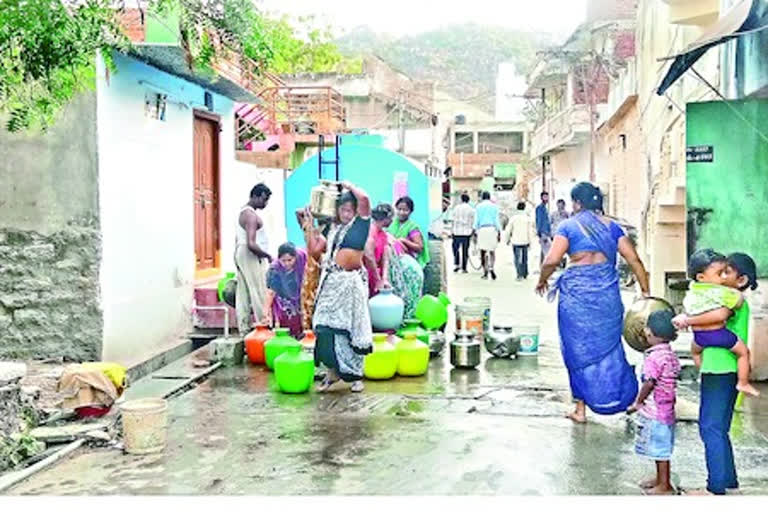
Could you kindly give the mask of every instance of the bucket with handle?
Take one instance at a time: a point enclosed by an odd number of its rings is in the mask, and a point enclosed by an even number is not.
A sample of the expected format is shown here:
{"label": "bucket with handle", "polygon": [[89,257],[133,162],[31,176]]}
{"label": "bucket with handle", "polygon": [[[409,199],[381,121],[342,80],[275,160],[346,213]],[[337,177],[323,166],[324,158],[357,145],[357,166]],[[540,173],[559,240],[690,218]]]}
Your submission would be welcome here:
{"label": "bucket with handle", "polygon": [[534,356],[538,355],[539,346],[540,330],[540,326],[515,326],[513,329],[513,336],[520,339],[520,346],[517,355],[522,356]]}

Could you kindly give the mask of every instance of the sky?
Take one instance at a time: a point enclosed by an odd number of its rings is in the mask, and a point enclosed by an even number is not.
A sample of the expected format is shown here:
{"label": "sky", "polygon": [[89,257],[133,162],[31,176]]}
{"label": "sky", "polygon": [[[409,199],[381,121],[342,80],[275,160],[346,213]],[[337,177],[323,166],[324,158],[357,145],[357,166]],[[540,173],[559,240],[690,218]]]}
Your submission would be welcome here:
{"label": "sky", "polygon": [[357,27],[367,25],[377,32],[398,36],[416,34],[444,26],[472,22],[479,24],[502,26],[515,29],[525,29],[568,34],[584,19],[586,0],[440,0],[389,0],[378,2],[371,0],[255,0],[261,9],[293,16],[315,14],[341,31],[347,31]]}

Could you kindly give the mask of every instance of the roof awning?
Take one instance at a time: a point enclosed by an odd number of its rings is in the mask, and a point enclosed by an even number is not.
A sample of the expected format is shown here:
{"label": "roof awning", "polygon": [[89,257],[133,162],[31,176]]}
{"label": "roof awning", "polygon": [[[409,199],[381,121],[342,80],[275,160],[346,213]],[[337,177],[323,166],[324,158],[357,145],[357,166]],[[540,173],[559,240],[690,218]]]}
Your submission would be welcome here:
{"label": "roof awning", "polygon": [[757,28],[760,20],[756,13],[756,8],[761,0],[742,0],[730,9],[727,14],[706,30],[699,39],[688,47],[685,52],[676,56],[666,75],[657,90],[657,94],[661,96],[689,69],[711,48],[724,43],[736,37],[742,32]]}

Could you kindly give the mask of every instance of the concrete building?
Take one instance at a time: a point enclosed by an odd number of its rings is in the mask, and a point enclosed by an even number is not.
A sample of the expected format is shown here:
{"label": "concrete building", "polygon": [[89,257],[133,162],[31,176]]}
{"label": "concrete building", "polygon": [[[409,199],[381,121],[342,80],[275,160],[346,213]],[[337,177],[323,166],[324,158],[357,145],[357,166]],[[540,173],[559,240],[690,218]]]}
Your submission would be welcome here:
{"label": "concrete building", "polygon": [[[341,94],[344,110],[345,131],[355,133],[366,133],[384,136],[385,147],[398,151],[422,164],[426,174],[435,177],[440,176],[445,166],[444,153],[439,150],[441,141],[440,120],[435,111],[435,83],[430,81],[418,81],[397,70],[378,57],[372,55],[364,57],[363,72],[355,75],[328,73],[284,75],[280,77],[288,87],[329,87]],[[304,159],[309,158],[315,151],[309,151],[304,154]]]}
{"label": "concrete building", "polygon": [[525,153],[528,142],[528,126],[526,122],[512,123],[486,122],[488,123],[454,124],[449,128],[450,145],[447,157],[451,187],[451,194],[455,196],[465,191],[478,193],[482,190],[505,190],[514,188],[518,172],[524,168],[526,163]]}
{"label": "concrete building", "polygon": [[[688,254],[704,242],[723,251],[746,250],[754,255],[761,277],[768,267],[768,257],[750,241],[763,239],[762,200],[754,200],[763,188],[759,178],[746,178],[754,172],[752,161],[762,155],[764,141],[759,134],[765,106],[758,99],[768,96],[765,47],[768,37],[762,28],[768,23],[768,3],[764,0],[641,0],[632,19],[625,10],[620,18],[611,22],[613,45],[594,44],[603,23],[611,20],[612,2],[589,1],[589,19],[554,57],[541,62],[530,78],[528,94],[539,101],[541,114],[531,142],[531,156],[537,159],[541,170],[530,188],[534,198],[544,186],[557,198],[564,198],[575,181],[589,180],[590,114],[574,87],[573,66],[563,62],[578,40],[578,32],[591,25],[591,46],[595,52],[613,48],[604,88],[596,87],[593,152],[595,165],[594,180],[607,195],[606,211],[640,228],[639,251],[650,273],[652,295],[664,296],[679,306],[683,295]],[[768,339],[763,335],[768,317],[767,297],[759,290],[750,296],[755,324],[753,331],[753,378],[768,379]],[[732,179],[733,188],[702,181],[718,165],[726,165],[741,152],[729,150],[730,139],[735,133],[745,153],[737,168],[745,177]],[[715,144],[716,162],[703,175],[700,162],[687,158],[690,145]],[[732,205],[715,216],[702,215],[712,202]],[[719,93],[738,102],[726,106]],[[686,188],[695,183],[695,192]],[[720,136],[710,132],[720,129]]]}
{"label": "concrete building", "polygon": [[195,288],[233,268],[235,230],[239,208],[246,203],[251,187],[263,180],[273,189],[272,203],[264,216],[270,240],[275,244],[285,239],[282,202],[284,171],[260,169],[238,159],[235,147],[234,101],[253,101],[252,84],[233,73],[209,77],[190,72],[183,49],[175,44],[143,42],[148,31],[140,30],[130,55],[114,54],[117,73],[110,73],[98,59],[95,92],[82,95],[68,107],[54,127],[45,134],[0,134],[0,254],[0,357],[37,358],[62,357],[71,360],[111,360],[130,366],[178,344],[191,331]]}

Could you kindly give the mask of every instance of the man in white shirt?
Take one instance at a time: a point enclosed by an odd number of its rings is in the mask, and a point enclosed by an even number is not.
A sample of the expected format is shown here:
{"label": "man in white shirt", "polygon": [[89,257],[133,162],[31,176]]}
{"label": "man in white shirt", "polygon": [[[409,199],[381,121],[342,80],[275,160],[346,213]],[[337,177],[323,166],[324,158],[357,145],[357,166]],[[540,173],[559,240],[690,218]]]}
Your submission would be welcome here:
{"label": "man in white shirt", "polygon": [[518,202],[516,213],[511,216],[507,226],[506,233],[507,244],[513,246],[515,263],[518,281],[527,279],[528,275],[528,255],[534,228],[532,220],[529,215],[525,212],[526,206],[525,202]]}
{"label": "man in white shirt", "polygon": [[461,203],[453,210],[453,224],[452,229],[454,264],[454,272],[458,272],[460,268],[463,273],[467,273],[467,265],[469,254],[469,248],[475,220],[475,209],[469,204],[470,198],[468,194],[464,193],[461,196]]}

